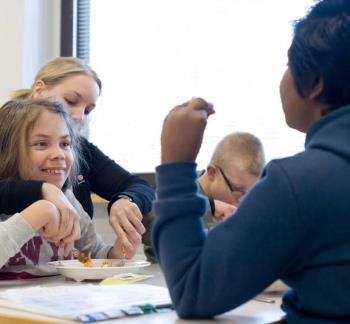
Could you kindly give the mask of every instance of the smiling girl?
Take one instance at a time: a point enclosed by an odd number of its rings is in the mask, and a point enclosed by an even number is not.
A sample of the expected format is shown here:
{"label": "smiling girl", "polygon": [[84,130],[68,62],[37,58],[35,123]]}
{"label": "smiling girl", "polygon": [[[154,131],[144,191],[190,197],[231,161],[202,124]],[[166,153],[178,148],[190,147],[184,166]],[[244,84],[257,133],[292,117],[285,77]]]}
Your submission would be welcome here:
{"label": "smiling girl", "polygon": [[[140,242],[145,229],[141,221],[144,216],[151,210],[152,202],[155,197],[153,188],[144,180],[128,171],[111,159],[98,148],[82,136],[87,129],[90,114],[95,108],[102,89],[102,83],[96,72],[87,64],[81,60],[71,57],[58,57],[48,62],[41,67],[34,79],[31,87],[27,89],[20,89],[14,92],[11,99],[16,100],[20,99],[37,98],[55,100],[61,102],[72,118],[80,133],[81,153],[85,161],[77,175],[77,185],[73,188],[74,194],[90,217],[93,218],[93,205],[91,197],[92,192],[105,199],[109,202],[108,207],[109,223],[118,237],[123,241],[126,256],[130,256],[133,252],[133,246],[135,242]],[[52,202],[59,208],[61,216],[64,220],[62,224],[71,224],[74,211],[70,207],[68,213],[60,207],[66,208],[67,203],[61,199],[60,193],[46,182],[21,181],[2,178],[0,182],[0,212],[13,213],[20,211],[36,200],[43,198]],[[59,233],[62,238],[68,242],[70,233],[66,227],[60,226]]]}
{"label": "smiling girl", "polygon": [[[70,118],[61,104],[55,102],[43,100],[24,100],[22,101],[9,101],[0,108],[0,177],[37,181],[44,181],[62,189],[67,198],[77,211],[80,217],[79,226],[72,230],[76,235],[75,247],[81,251],[87,252],[92,251],[92,258],[122,258],[123,254],[120,242],[116,241],[113,247],[104,243],[96,232],[88,215],[68,188],[74,185],[78,168],[78,139],[72,126]],[[28,278],[45,275],[55,274],[54,270],[45,264],[46,262],[64,259],[64,250],[60,248],[54,238],[54,233],[58,231],[60,220],[59,212],[55,205],[46,200],[38,200],[20,213],[13,215],[0,214],[0,233],[1,243],[0,263],[1,269],[0,278],[4,279],[15,278]],[[133,247],[136,253],[137,243]]]}

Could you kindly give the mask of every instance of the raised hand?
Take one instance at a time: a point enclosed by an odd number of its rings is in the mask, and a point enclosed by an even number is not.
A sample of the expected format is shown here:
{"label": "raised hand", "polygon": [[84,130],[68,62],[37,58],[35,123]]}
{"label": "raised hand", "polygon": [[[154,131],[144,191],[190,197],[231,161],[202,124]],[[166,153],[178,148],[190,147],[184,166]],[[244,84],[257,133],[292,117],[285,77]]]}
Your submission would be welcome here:
{"label": "raised hand", "polygon": [[203,135],[207,122],[208,116],[214,113],[213,106],[200,98],[194,98],[189,101],[172,109],[164,120],[161,138],[161,163],[184,162],[194,162],[198,154],[202,141]]}

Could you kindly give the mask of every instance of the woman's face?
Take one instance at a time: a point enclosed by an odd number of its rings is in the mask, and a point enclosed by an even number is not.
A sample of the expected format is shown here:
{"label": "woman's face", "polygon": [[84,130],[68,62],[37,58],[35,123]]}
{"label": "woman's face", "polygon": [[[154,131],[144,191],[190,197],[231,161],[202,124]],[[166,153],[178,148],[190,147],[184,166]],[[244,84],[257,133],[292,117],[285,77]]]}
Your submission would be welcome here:
{"label": "woman's face", "polygon": [[57,186],[58,188],[62,188],[70,173],[73,162],[73,154],[71,148],[71,137],[66,123],[62,116],[52,112],[47,111],[43,111],[33,128],[30,132],[28,141],[23,140],[21,145],[19,173],[21,178],[27,180],[39,180],[47,182]]}
{"label": "woman's face", "polygon": [[95,107],[97,99],[99,95],[99,88],[97,83],[91,76],[82,74],[70,77],[56,85],[51,87],[46,86],[41,80],[37,81],[33,90],[33,98],[51,98],[55,100],[60,101],[69,112],[72,118],[75,120],[79,127],[83,127],[89,114]]}
{"label": "woman's face", "polygon": [[304,97],[302,97],[298,94],[293,77],[288,67],[282,78],[280,85],[280,92],[281,100],[286,122],[289,127],[293,128],[302,132],[306,132],[309,127],[322,116],[322,112],[321,107],[314,98],[317,93],[318,93],[318,89],[316,89],[309,94]]}

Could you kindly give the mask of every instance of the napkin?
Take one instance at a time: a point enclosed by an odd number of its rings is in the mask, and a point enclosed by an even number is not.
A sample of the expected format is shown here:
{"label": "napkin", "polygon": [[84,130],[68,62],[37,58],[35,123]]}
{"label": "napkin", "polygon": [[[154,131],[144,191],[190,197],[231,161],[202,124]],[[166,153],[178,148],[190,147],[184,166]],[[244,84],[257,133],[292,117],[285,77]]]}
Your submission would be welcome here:
{"label": "napkin", "polygon": [[107,278],[102,281],[101,281],[100,285],[119,285],[132,284],[139,281],[143,281],[149,278],[153,277],[153,275],[136,274],[130,273],[122,273],[124,274],[119,274],[112,277]]}

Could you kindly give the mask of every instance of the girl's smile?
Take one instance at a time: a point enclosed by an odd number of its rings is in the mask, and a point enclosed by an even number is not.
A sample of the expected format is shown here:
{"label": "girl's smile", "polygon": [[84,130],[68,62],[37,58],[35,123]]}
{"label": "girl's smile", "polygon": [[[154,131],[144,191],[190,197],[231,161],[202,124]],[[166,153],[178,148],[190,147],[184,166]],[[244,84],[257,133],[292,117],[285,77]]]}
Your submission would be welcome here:
{"label": "girl's smile", "polygon": [[21,152],[20,174],[23,179],[38,180],[45,181],[55,185],[59,188],[62,188],[69,175],[73,162],[73,155],[71,149],[71,140],[68,128],[63,118],[57,114],[48,111],[44,111],[36,122],[29,135],[28,143],[23,143],[24,147]]}

